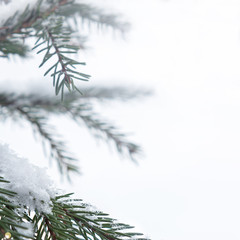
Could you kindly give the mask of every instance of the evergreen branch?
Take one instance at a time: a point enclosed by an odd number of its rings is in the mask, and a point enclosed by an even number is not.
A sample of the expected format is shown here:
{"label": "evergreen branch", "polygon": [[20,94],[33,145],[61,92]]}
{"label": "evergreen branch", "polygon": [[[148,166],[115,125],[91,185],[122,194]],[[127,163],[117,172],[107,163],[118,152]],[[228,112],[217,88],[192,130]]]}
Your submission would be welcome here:
{"label": "evergreen branch", "polygon": [[[139,240],[148,240],[145,238],[138,238],[143,234],[137,233],[133,233],[125,231],[134,227],[129,226],[129,225],[116,222],[116,220],[108,217],[108,214],[103,213],[98,211],[93,211],[91,206],[87,204],[82,203],[82,200],[69,198],[70,194],[65,194],[67,195],[59,196],[52,200],[53,204],[52,213],[51,215],[44,215],[44,220],[48,228],[53,240],[56,239],[83,239],[88,240],[92,239],[113,240],[128,240],[132,239]],[[63,198],[67,198],[63,200]]]}
{"label": "evergreen branch", "polygon": [[[9,239],[12,235],[15,240],[31,239],[42,240],[68,240],[72,239],[87,240],[148,240],[140,237],[142,234],[130,232],[131,226],[117,222],[106,214],[91,209],[89,205],[77,200],[77,204],[70,198],[70,194],[56,197],[48,189],[47,198],[38,198],[33,194],[34,188],[40,190],[40,184],[30,185],[26,184],[22,189],[27,189],[26,193],[20,189],[11,187],[16,185],[16,173],[22,171],[16,171],[10,187],[9,182],[0,176],[0,237]],[[74,84],[74,80],[88,80],[89,76],[76,70],[75,65],[84,64],[70,58],[68,54],[76,54],[80,47],[71,43],[73,28],[67,28],[63,22],[64,18],[73,18],[77,15],[101,26],[108,26],[123,31],[128,26],[113,15],[103,14],[101,10],[86,4],[75,3],[70,0],[39,0],[31,10],[28,6],[22,13],[17,13],[6,20],[0,28],[0,47],[1,57],[6,57],[10,54],[17,54],[22,57],[26,55],[29,50],[21,40],[30,37],[38,37],[33,49],[40,48],[39,53],[45,53],[43,60],[39,67],[43,66],[49,59],[58,59],[43,75],[51,74],[56,91],[56,95],[61,91],[62,99],[65,85],[70,90],[78,90]],[[76,96],[70,97],[62,103],[53,98],[42,99],[31,96],[20,96],[0,94],[0,109],[2,117],[24,118],[50,147],[51,155],[57,160],[60,171],[77,171],[77,167],[71,163],[77,159],[70,157],[63,142],[57,139],[53,132],[53,127],[48,124],[48,119],[43,113],[62,114],[67,114],[79,123],[84,123],[88,129],[92,130],[95,136],[114,143],[119,153],[123,154],[127,152],[131,158],[140,151],[140,147],[126,140],[125,134],[120,133],[116,127],[102,120],[93,110],[91,104],[81,103]],[[90,94],[85,98],[111,99],[115,98],[109,93]],[[34,223],[33,236],[29,236],[24,230],[29,230],[21,223]],[[9,165],[11,169],[11,157],[4,159],[6,163],[0,170],[0,175],[8,173],[3,171]],[[32,204],[28,201],[21,202],[21,199],[33,200],[39,204]],[[45,204],[50,208],[38,208],[40,204]],[[27,172],[32,172],[22,168],[23,160],[20,167]],[[28,183],[29,179],[23,178]],[[40,183],[38,177],[36,183]],[[12,189],[17,192],[10,191]]]}
{"label": "evergreen branch", "polygon": [[37,129],[37,131],[44,140],[47,141],[50,146],[51,152],[51,157],[55,158],[57,161],[59,169],[61,173],[66,172],[68,175],[69,171],[79,172],[78,167],[74,164],[72,164],[72,161],[76,161],[78,160],[68,155],[66,148],[66,147],[63,141],[57,140],[55,139],[49,129],[54,130],[54,127],[47,124],[47,119],[41,116],[37,116],[28,111],[25,110],[20,107],[17,107],[17,111],[29,122]]}
{"label": "evergreen branch", "polygon": [[[0,27],[0,42],[3,42],[0,46],[0,51],[5,53],[3,56],[14,53],[23,56],[23,51],[18,53],[18,51],[14,52],[14,50],[9,42],[11,38],[21,38],[23,34],[24,38],[35,36],[35,33],[32,33],[32,30],[38,29],[40,25],[44,24],[45,20],[49,18],[51,15],[56,14],[59,16],[63,16],[67,18],[73,18],[78,15],[82,18],[101,26],[105,25],[124,32],[128,28],[129,24],[125,22],[120,21],[116,15],[108,14],[103,13],[103,10],[89,5],[88,4],[74,3],[74,1],[70,0],[47,1],[39,0],[35,6],[31,10],[28,5],[25,10],[20,14],[17,12],[12,16],[5,20]],[[47,9],[45,4],[43,8],[43,2],[47,2],[48,6]],[[24,56],[25,56],[28,49],[24,46],[25,53]],[[21,42],[17,42],[18,45],[23,45]]]}
{"label": "evergreen branch", "polygon": [[[5,198],[4,193],[0,193],[0,237],[4,237],[5,233],[10,233],[16,240],[30,239],[43,240],[41,239],[58,240],[69,240],[73,239],[78,240],[91,240],[95,239],[102,240],[150,240],[143,237],[141,233],[131,232],[128,230],[134,228],[126,224],[120,223],[113,219],[103,212],[95,210],[91,205],[84,203],[79,199],[72,199],[70,194],[63,195],[54,197],[51,201],[51,213],[40,212],[35,209],[30,211],[30,206],[25,205],[24,209],[18,210],[21,206],[12,203],[18,194],[14,192],[12,197]],[[28,231],[27,227],[22,225],[25,221],[34,225],[32,236],[23,231]],[[8,182],[4,178],[0,176],[0,186],[4,186],[5,193],[8,192]]]}
{"label": "evergreen branch", "polygon": [[31,237],[20,233],[17,229],[26,229],[20,224],[24,219],[25,221],[25,217],[20,215],[16,210],[20,207],[19,206],[12,203],[9,199],[9,198],[13,197],[17,194],[15,192],[9,191],[5,185],[5,184],[10,183],[1,176],[0,177],[0,187],[1,185],[0,192],[0,235],[1,239],[8,239],[3,237],[10,233],[16,240],[23,240],[22,236],[25,239],[31,239]]}
{"label": "evergreen branch", "polygon": [[[58,8],[67,4],[71,1],[70,0],[66,0],[52,1],[52,4],[50,4],[49,8],[43,10],[41,9],[43,0],[39,0],[34,8],[30,10],[28,5],[22,14],[20,16],[16,13],[5,21],[0,28],[0,41],[6,40],[9,36],[10,37],[15,34],[20,34],[26,29],[33,28],[37,21],[41,19],[41,21],[45,19],[55,12]],[[16,18],[17,18],[17,22],[16,20],[14,25],[13,23]]]}
{"label": "evergreen branch", "polygon": [[[79,62],[69,58],[68,54],[77,53],[82,44],[70,44],[72,37],[71,35],[73,31],[71,27],[63,26],[63,17],[69,17],[73,18],[77,14],[83,18],[96,23],[113,27],[123,31],[127,24],[119,22],[115,15],[108,15],[104,14],[98,8],[85,4],[74,3],[74,1],[68,0],[62,0],[47,2],[49,6],[47,8],[43,6],[43,0],[39,0],[36,5],[31,10],[29,6],[20,14],[17,13],[5,21],[0,28],[0,52],[2,52],[1,57],[8,57],[8,55],[13,53],[22,56],[26,56],[26,54],[29,50],[24,44],[19,41],[13,40],[15,38],[37,37],[38,39],[33,49],[41,47],[46,44],[48,45],[37,52],[46,52],[42,62],[39,67],[43,66],[48,60],[54,56],[57,56],[57,61],[46,71],[44,75],[51,73],[51,77],[53,77],[53,83],[56,95],[61,91],[61,96],[63,99],[64,86],[70,91],[73,90],[78,90],[73,80],[77,80],[88,81],[90,76],[79,72],[75,70],[75,66],[80,64],[85,65],[85,63]],[[52,18],[50,17],[54,14],[57,14]],[[39,43],[40,39],[43,42]]]}
{"label": "evergreen branch", "polygon": [[13,41],[18,45],[23,45],[22,51],[18,48],[16,52],[14,52],[14,48],[12,43],[11,39],[25,37],[23,38],[35,36],[31,34],[31,33],[34,28],[41,23],[52,14],[60,7],[68,3],[70,0],[65,0],[53,1],[51,5],[50,5],[48,9],[42,9],[42,4],[43,0],[39,0],[36,5],[36,6],[31,9],[30,10],[28,5],[21,15],[17,12],[12,16],[7,19],[0,27],[0,52],[2,52],[4,57],[8,54],[12,54],[13,52],[21,56],[26,56],[27,47],[18,41]]}
{"label": "evergreen branch", "polygon": [[58,9],[57,13],[60,15],[67,17],[76,15],[81,17],[83,21],[87,20],[89,23],[93,23],[97,24],[98,28],[100,26],[105,26],[124,32],[129,29],[129,23],[122,21],[121,20],[119,15],[113,14],[108,14],[104,12],[101,8],[88,4],[80,3],[73,3]]}
{"label": "evergreen branch", "polygon": [[[32,111],[36,112],[43,111],[54,114],[67,114],[79,124],[84,123],[87,128],[93,133],[96,138],[101,139],[114,144],[118,152],[123,156],[126,155],[136,162],[136,156],[141,153],[141,149],[138,145],[131,142],[126,139],[126,135],[118,130],[118,128],[104,120],[101,120],[101,117],[95,113],[90,103],[80,103],[81,96],[79,95],[66,94],[64,102],[59,102],[57,99],[49,97],[39,97],[32,95],[27,96],[21,95],[12,97],[16,101],[13,103],[14,108],[19,107],[23,108],[27,108]],[[6,106],[8,101],[11,102],[11,97],[5,94],[0,94],[0,105]],[[88,96],[92,96],[90,92]],[[98,92],[101,93],[101,91]]]}
{"label": "evergreen branch", "polygon": [[[63,141],[56,139],[56,134],[51,133],[54,131],[54,127],[47,123],[47,119],[41,115],[41,111],[38,111],[39,109],[30,108],[23,103],[21,105],[21,96],[20,99],[12,97],[8,97],[0,95],[0,111],[2,107],[2,115],[9,115],[13,117],[13,118],[22,117],[29,122],[38,133],[42,137],[45,142],[47,142],[50,148],[50,156],[56,160],[58,164],[59,171],[62,173],[76,172],[80,172],[78,168],[73,162],[78,161],[74,157],[70,156],[65,145]],[[5,109],[6,112],[3,111]]]}
{"label": "evergreen branch", "polygon": [[118,128],[111,124],[103,120],[101,120],[99,116],[95,113],[90,105],[88,107],[79,105],[77,106],[71,107],[65,106],[66,110],[66,111],[70,113],[73,119],[74,119],[79,123],[84,122],[84,123],[90,131],[91,130],[96,138],[102,139],[108,142],[113,142],[117,150],[120,154],[124,156],[126,152],[128,156],[134,161],[136,160],[134,156],[141,153],[141,148],[137,145],[128,141],[127,140],[125,134],[119,132]]}
{"label": "evergreen branch", "polygon": [[49,233],[50,231],[50,235],[52,239],[53,240],[57,240],[57,237],[55,233],[52,229],[53,228],[49,221],[47,217],[44,216],[44,219],[46,223]]}
{"label": "evergreen branch", "polygon": [[58,58],[59,62],[61,66],[61,70],[60,70],[64,75],[65,76],[64,79],[68,84],[69,86],[72,82],[72,81],[66,69],[66,67],[63,61],[63,59],[61,55],[60,50],[56,43],[52,33],[48,30],[48,29],[47,27],[47,31],[50,38],[52,42],[52,44],[54,48]]}
{"label": "evergreen branch", "polygon": [[93,88],[87,88],[79,98],[83,99],[87,99],[106,100],[115,100],[113,99],[124,101],[146,97],[150,95],[152,95],[152,91],[148,89],[140,89],[132,87],[130,88],[125,87],[121,86],[111,87],[105,87],[97,86]]}
{"label": "evergreen branch", "polygon": [[[45,27],[40,26],[40,30],[39,30],[37,35],[38,39],[33,49],[37,48],[42,47],[37,53],[46,52],[42,62],[39,67],[43,66],[48,60],[54,56],[57,56],[57,62],[50,67],[45,73],[44,76],[50,73],[53,78],[53,84],[55,87],[55,92],[57,96],[61,90],[61,97],[63,100],[63,94],[65,85],[69,91],[74,90],[79,91],[75,85],[74,80],[88,81],[90,76],[79,72],[74,70],[76,68],[75,65],[85,65],[85,63],[76,61],[66,56],[66,54],[76,54],[79,48],[77,46],[69,44],[71,32],[69,29],[63,26],[63,18],[58,18],[56,19],[52,19],[51,23],[49,23],[49,26]],[[39,43],[40,39],[43,42]],[[46,44],[48,45],[42,48]],[[53,50],[53,52],[50,51]]]}
{"label": "evergreen branch", "polygon": [[18,41],[11,40],[3,40],[5,41],[0,41],[0,51],[2,52],[2,56],[1,54],[0,57],[8,57],[9,54],[16,54],[22,57],[25,57],[28,51],[28,47],[27,46],[23,44]]}

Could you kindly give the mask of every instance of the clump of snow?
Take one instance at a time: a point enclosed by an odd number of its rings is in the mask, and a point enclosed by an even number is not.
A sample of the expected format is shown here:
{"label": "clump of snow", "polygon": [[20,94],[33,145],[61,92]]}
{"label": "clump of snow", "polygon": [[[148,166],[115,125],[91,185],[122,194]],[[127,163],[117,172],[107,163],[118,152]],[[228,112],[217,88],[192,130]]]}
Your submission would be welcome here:
{"label": "clump of snow", "polygon": [[21,208],[26,206],[31,210],[37,210],[40,212],[51,213],[51,198],[54,198],[57,194],[57,190],[52,181],[46,173],[46,169],[40,168],[29,163],[27,159],[20,157],[9,148],[8,145],[0,143],[0,175],[6,180],[10,181],[10,183],[0,183],[0,187],[5,188],[16,193],[16,196],[7,198],[15,204],[18,204]]}

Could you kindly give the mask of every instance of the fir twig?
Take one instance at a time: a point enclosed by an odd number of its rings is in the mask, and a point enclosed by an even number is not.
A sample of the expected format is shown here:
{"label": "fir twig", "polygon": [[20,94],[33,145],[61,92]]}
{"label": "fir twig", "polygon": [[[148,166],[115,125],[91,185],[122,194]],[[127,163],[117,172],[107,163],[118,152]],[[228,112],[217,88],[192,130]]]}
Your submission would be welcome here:
{"label": "fir twig", "polygon": [[[6,20],[0,28],[0,41],[6,40],[8,38],[15,34],[20,34],[26,29],[32,28],[37,21],[45,19],[55,12],[60,7],[65,5],[71,1],[69,0],[65,0],[53,1],[49,8],[42,11],[42,8],[41,10],[43,0],[39,0],[37,4],[34,8],[30,10],[29,7],[26,8],[23,14],[19,15],[15,14],[15,16]],[[13,25],[12,26],[12,21],[18,17],[18,21]]]}
{"label": "fir twig", "polygon": [[[102,120],[100,116],[94,112],[93,106],[89,103],[81,102],[81,96],[69,94],[65,96],[65,102],[59,102],[56,98],[46,97],[39,97],[32,95],[27,96],[21,95],[15,95],[11,97],[5,93],[6,94],[0,94],[0,105],[13,109],[17,107],[28,109],[29,113],[31,111],[40,113],[40,111],[45,111],[52,114],[67,114],[79,124],[84,123],[87,128],[93,133],[95,137],[102,139],[110,143],[114,144],[118,152],[123,156],[126,155],[136,162],[136,156],[141,153],[141,149],[138,145],[127,140],[126,134],[122,133],[119,129],[105,120]],[[91,91],[88,94],[88,98],[100,96],[103,97],[101,93],[109,91],[101,89],[98,93],[100,94],[92,94]],[[44,133],[40,135],[45,135],[47,140],[49,136]],[[109,94],[106,99],[110,98]],[[43,130],[37,129],[41,132]],[[53,143],[53,150],[55,146]],[[126,96],[126,94],[121,97]],[[130,93],[130,97],[132,97]]]}
{"label": "fir twig", "polygon": [[74,2],[74,3],[67,5],[63,8],[59,8],[58,10],[58,14],[59,14],[66,17],[73,16],[73,17],[77,15],[77,16],[81,17],[83,22],[88,21],[89,23],[93,23],[97,25],[99,28],[99,26],[104,27],[102,26],[110,27],[113,29],[120,31],[123,33],[127,31],[128,30],[130,26],[128,22],[124,21],[121,20],[121,16],[117,14],[109,14],[107,13],[102,9],[98,7],[88,4]]}
{"label": "fir twig", "polygon": [[[116,87],[108,87],[94,86],[96,87],[88,88],[86,89],[81,96],[77,97],[83,99],[96,99],[97,101],[116,100],[126,101],[130,100],[141,99],[144,97],[147,97],[153,94],[153,91],[149,89],[143,89],[132,87],[114,86]],[[67,96],[70,97],[72,96]]]}
{"label": "fir twig", "polygon": [[[42,62],[39,67],[43,66],[49,59],[55,56],[57,57],[57,62],[48,69],[44,75],[51,73],[51,77],[53,77],[53,84],[55,87],[56,96],[60,91],[63,99],[63,93],[65,86],[69,91],[74,90],[79,91],[75,85],[74,80],[80,80],[87,81],[90,76],[86,74],[81,73],[77,70],[75,65],[82,64],[86,64],[72,59],[68,55],[73,53],[77,53],[82,44],[74,44],[70,42],[75,38],[71,35],[74,31],[70,25],[68,27],[62,22],[66,18],[73,18],[77,15],[84,19],[88,19],[88,21],[96,23],[99,25],[110,26],[121,31],[125,29],[127,24],[125,22],[121,22],[116,16],[103,13],[103,11],[98,8],[85,4],[75,3],[71,0],[67,0],[49,1],[39,0],[36,5],[31,8],[28,5],[22,13],[17,13],[5,21],[0,28],[0,51],[2,54],[0,57],[7,57],[11,54],[17,54],[21,56],[27,56],[29,49],[23,42],[18,40],[36,36],[37,40],[33,49],[41,47],[38,53],[45,52],[45,55]],[[46,7],[43,3],[47,3]],[[39,43],[40,39],[43,41]]]}
{"label": "fir twig", "polygon": [[43,66],[48,60],[54,56],[57,56],[57,61],[45,72],[44,76],[50,73],[53,78],[53,86],[55,86],[55,92],[57,96],[60,91],[61,93],[61,97],[63,100],[63,93],[65,85],[69,91],[74,90],[79,91],[75,85],[74,80],[88,81],[90,76],[86,74],[81,73],[75,70],[77,65],[85,65],[85,63],[76,61],[65,55],[67,54],[76,54],[79,49],[77,46],[69,44],[71,37],[71,31],[67,28],[63,26],[63,20],[60,16],[60,18],[52,19],[49,24],[49,26],[40,26],[38,30],[37,36],[38,38],[33,49],[41,47],[41,48],[37,53],[45,52],[42,62],[39,67]]}
{"label": "fir twig", "polygon": [[78,160],[72,157],[71,157],[66,149],[65,145],[63,141],[57,140],[52,136],[54,135],[50,132],[50,128],[52,132],[55,128],[47,123],[47,119],[42,116],[35,116],[30,112],[26,111],[20,107],[15,108],[27,121],[31,123],[33,127],[35,127],[42,138],[49,143],[51,151],[51,157],[54,157],[57,161],[60,172],[62,173],[64,172],[69,173],[69,171],[79,172],[78,167],[74,164],[71,163]]}
{"label": "fir twig", "polygon": [[53,158],[57,160],[59,171],[63,173],[69,174],[69,172],[79,172],[78,166],[74,163],[78,160],[76,158],[72,157],[66,147],[64,142],[56,139],[56,134],[53,126],[48,124],[48,119],[42,115],[40,110],[36,108],[32,108],[28,106],[24,97],[16,98],[12,95],[7,97],[0,94],[0,110],[2,110],[2,117],[10,116],[14,119],[22,117],[29,122],[32,126],[43,139],[43,140],[49,144],[50,150],[50,154],[51,158]]}
{"label": "fir twig", "polygon": [[79,123],[84,122],[84,123],[90,131],[91,130],[96,138],[102,139],[106,141],[113,142],[116,147],[117,151],[124,156],[126,152],[130,158],[135,161],[136,161],[135,156],[136,155],[141,153],[141,149],[138,145],[131,142],[127,141],[126,136],[125,134],[120,132],[118,128],[104,120],[101,120],[99,116],[95,113],[90,105],[88,107],[79,105],[77,106],[70,106],[72,107],[64,106],[66,110],[66,111],[70,113],[73,119],[74,119]]}
{"label": "fir twig", "polygon": [[[23,232],[28,229],[20,224],[22,222],[29,222],[34,225],[33,233],[34,239],[39,240],[45,239],[54,240],[68,240],[72,239],[79,240],[89,240],[93,239],[110,240],[149,240],[149,239],[142,237],[142,234],[134,232],[129,232],[133,227],[126,224],[122,224],[111,218],[106,214],[100,211],[93,210],[93,207],[88,204],[83,203],[81,199],[72,199],[70,194],[58,196],[52,199],[52,209],[51,213],[38,212],[37,210],[29,210],[29,206],[24,206],[25,213],[17,211],[20,206],[12,204],[10,200],[4,197],[8,192],[6,184],[10,183],[0,176],[0,182],[5,184],[4,188],[0,188],[5,191],[0,192],[0,237],[4,237],[6,232],[10,232],[13,237],[18,240],[29,239],[33,238]],[[13,193],[13,198],[17,197],[17,193]],[[18,229],[22,229],[21,233]]]}

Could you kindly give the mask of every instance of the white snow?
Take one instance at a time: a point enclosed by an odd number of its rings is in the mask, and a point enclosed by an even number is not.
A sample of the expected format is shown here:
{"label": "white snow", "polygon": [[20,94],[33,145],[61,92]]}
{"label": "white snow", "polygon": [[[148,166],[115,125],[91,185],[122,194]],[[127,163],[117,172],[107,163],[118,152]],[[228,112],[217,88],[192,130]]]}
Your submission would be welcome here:
{"label": "white snow", "polygon": [[18,10],[20,14],[22,12],[23,12],[27,6],[28,4],[30,8],[30,9],[36,4],[37,0],[13,0],[7,4],[0,4],[0,23],[5,20],[6,20],[10,17],[14,15]]}
{"label": "white snow", "polygon": [[6,180],[10,181],[10,183],[0,183],[0,187],[5,188],[18,194],[14,197],[8,197],[9,200],[15,204],[17,204],[22,207],[27,206],[31,210],[37,210],[41,212],[47,213],[51,213],[51,198],[55,197],[57,193],[56,187],[54,185],[52,181],[46,173],[46,169],[35,166],[29,163],[27,159],[20,157],[9,148],[8,145],[0,143],[0,175]]}

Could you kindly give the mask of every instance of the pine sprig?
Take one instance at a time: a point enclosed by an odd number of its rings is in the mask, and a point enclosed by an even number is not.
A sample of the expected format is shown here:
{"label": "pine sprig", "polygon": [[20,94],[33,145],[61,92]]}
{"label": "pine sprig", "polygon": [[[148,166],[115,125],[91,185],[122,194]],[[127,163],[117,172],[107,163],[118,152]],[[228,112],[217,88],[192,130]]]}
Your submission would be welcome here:
{"label": "pine sprig", "polygon": [[68,56],[71,54],[76,54],[83,43],[73,44],[72,41],[75,38],[71,35],[74,31],[70,25],[67,26],[62,23],[65,18],[73,18],[79,16],[83,19],[88,19],[89,22],[93,22],[101,26],[109,26],[122,32],[126,29],[128,24],[119,20],[119,18],[114,15],[105,14],[101,9],[85,4],[76,3],[71,0],[56,0],[50,1],[39,0],[35,6],[31,7],[27,6],[25,10],[21,13],[16,13],[5,21],[4,21],[0,27],[0,53],[2,53],[0,57],[7,57],[11,54],[16,54],[20,56],[26,56],[29,51],[28,47],[20,40],[32,37],[37,38],[37,41],[33,49],[42,47],[37,53],[46,52],[42,62],[39,67],[43,66],[49,59],[56,57],[57,59],[53,65],[46,71],[44,75],[50,73],[54,83],[56,96],[61,92],[62,99],[65,86],[70,91],[75,90],[79,91],[74,82],[74,80],[88,81],[90,75],[79,72],[76,68],[76,65],[85,65],[85,63],[77,61]]}
{"label": "pine sprig", "polygon": [[[79,240],[91,240],[95,239],[108,240],[150,240],[143,237],[141,233],[131,232],[128,230],[133,228],[132,226],[118,222],[114,219],[110,218],[107,214],[96,210],[90,205],[85,203],[80,199],[75,199],[71,198],[71,194],[66,194],[55,197],[52,201],[52,209],[51,213],[38,212],[37,210],[32,210],[30,211],[28,206],[24,206],[24,210],[18,211],[20,206],[12,203],[10,199],[16,197],[17,194],[6,189],[9,182],[0,176],[0,184],[4,183],[5,187],[0,189],[0,237],[4,237],[7,232],[11,234],[13,238],[18,240],[29,239],[33,239],[40,240],[44,239],[55,240],[68,240],[72,239]],[[27,233],[27,228],[20,223],[28,222],[33,225],[33,236],[29,236]]]}
{"label": "pine sprig", "polygon": [[126,224],[119,223],[114,219],[110,218],[107,214],[100,212],[101,211],[92,210],[90,205],[82,203],[82,200],[76,199],[72,200],[69,194],[60,196],[53,200],[53,204],[52,215],[46,215],[43,219],[49,230],[52,239],[82,239],[89,240],[94,239],[111,240],[134,239],[138,240],[143,239],[148,240],[145,238],[138,238],[143,234],[129,232],[126,230],[134,228]]}
{"label": "pine sprig", "polygon": [[47,143],[50,149],[50,158],[56,159],[60,173],[65,174],[69,177],[69,172],[74,172],[79,173],[79,169],[77,165],[76,166],[77,159],[71,156],[71,155],[67,149],[65,142],[58,139],[60,138],[56,133],[56,131],[54,127],[48,123],[48,119],[42,113],[40,109],[34,108],[29,107],[24,98],[24,96],[22,99],[11,95],[7,97],[0,94],[0,111],[2,107],[2,117],[11,116],[15,120],[22,118],[32,125],[34,131],[40,135],[43,141]]}
{"label": "pine sprig", "polygon": [[[48,133],[50,127],[43,127],[47,125],[47,120],[44,116],[51,114],[56,115],[62,114],[69,117],[74,120],[80,125],[84,124],[96,138],[101,139],[109,143],[114,145],[118,153],[123,156],[130,157],[130,159],[136,162],[136,158],[140,155],[142,151],[140,146],[127,140],[127,135],[123,133],[115,126],[108,121],[101,118],[101,116],[95,112],[93,107],[90,102],[86,103],[84,100],[84,95],[74,94],[67,94],[63,102],[58,101],[56,98],[50,97],[39,97],[32,95],[15,95],[11,96],[3,92],[0,96],[0,106],[10,109],[11,112],[18,111],[18,108],[22,109],[26,109],[29,114],[34,114],[32,118],[25,117],[31,124],[36,125],[38,132],[42,136],[49,142],[53,152],[56,152],[55,146],[61,146],[64,144],[56,142],[50,133]],[[111,92],[111,88],[107,90],[102,88],[99,92],[94,90],[86,91],[86,97],[90,98],[94,98],[98,97],[103,98],[103,92]],[[123,91],[122,100],[126,97],[132,97],[131,92],[128,96],[122,88],[122,93]],[[57,160],[60,159],[62,154],[56,154]],[[110,95],[106,95],[106,99],[111,99]],[[36,113],[40,114],[40,118],[36,114]]]}
{"label": "pine sprig", "polygon": [[[98,101],[104,101],[115,100],[126,101],[140,99],[147,97],[153,94],[153,91],[149,89],[141,89],[133,87],[114,86],[110,87],[109,87],[96,86],[91,88],[87,88],[79,98],[83,99],[87,99],[90,100],[95,99]],[[72,94],[67,97],[71,97]]]}
{"label": "pine sprig", "polygon": [[32,123],[31,124],[37,131],[43,139],[45,141],[49,144],[51,152],[50,155],[53,158],[57,160],[58,166],[59,169],[62,174],[64,173],[69,174],[69,172],[79,172],[79,170],[77,166],[74,162],[78,161],[77,160],[77,159],[71,156],[70,157],[69,151],[65,150],[67,149],[64,142],[56,139],[56,133],[54,134],[55,130],[53,126],[52,126],[47,123],[47,119],[42,116],[37,116],[34,112],[28,111],[25,110],[17,106],[17,110],[28,122]]}
{"label": "pine sprig", "polygon": [[81,17],[83,22],[88,20],[88,23],[92,23],[97,25],[97,26],[102,28],[105,27],[110,27],[115,30],[117,30],[123,33],[125,32],[129,29],[130,25],[126,21],[122,21],[120,15],[114,14],[109,14],[107,13],[102,9],[98,7],[88,4],[74,2],[71,4],[69,4],[63,7],[58,9],[57,12],[59,15],[67,17],[71,16],[74,17]]}
{"label": "pine sprig", "polygon": [[38,38],[33,49],[41,47],[41,48],[37,53],[45,52],[42,63],[38,66],[41,67],[49,60],[56,55],[57,59],[56,62],[45,72],[44,76],[50,73],[53,78],[53,86],[55,86],[55,92],[57,96],[61,91],[61,98],[63,99],[64,86],[70,91],[73,90],[78,90],[74,83],[74,80],[88,81],[90,76],[86,74],[81,73],[76,70],[76,65],[85,65],[85,63],[74,60],[66,55],[72,54],[76,54],[80,48],[76,46],[68,43],[71,39],[71,31],[67,28],[63,26],[63,20],[60,16],[60,18],[54,19],[49,20],[49,26],[43,26],[43,28],[39,30],[36,36]]}
{"label": "pine sprig", "polygon": [[127,140],[126,135],[126,134],[120,132],[119,129],[107,121],[106,120],[102,120],[100,116],[94,112],[92,107],[90,106],[81,105],[73,106],[75,105],[71,106],[64,106],[67,112],[71,114],[72,118],[76,120],[80,125],[82,121],[87,127],[94,135],[95,138],[102,139],[106,141],[106,142],[113,143],[117,149],[118,153],[124,156],[126,153],[128,157],[130,157],[133,161],[137,161],[136,160],[135,156],[140,154],[141,153],[141,149],[138,145]]}
{"label": "pine sprig", "polygon": [[29,49],[27,48],[29,47],[20,42],[15,40],[3,40],[5,41],[0,41],[0,49],[2,53],[0,56],[1,57],[8,57],[10,53],[11,54],[15,54],[18,55],[22,57],[26,57]]}
{"label": "pine sprig", "polygon": [[[17,37],[23,33],[27,36],[35,36],[33,35],[35,34],[31,35],[31,30],[33,30],[35,25],[37,21],[41,22],[52,14],[59,8],[70,2],[69,0],[65,0],[53,1],[50,2],[45,0],[38,0],[35,6],[34,5],[31,9],[28,5],[22,13],[17,12],[12,16],[5,20],[0,27],[0,41],[6,40],[8,38]],[[43,7],[43,3],[47,3],[49,7]]]}

